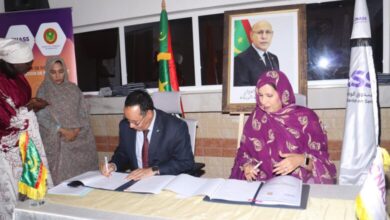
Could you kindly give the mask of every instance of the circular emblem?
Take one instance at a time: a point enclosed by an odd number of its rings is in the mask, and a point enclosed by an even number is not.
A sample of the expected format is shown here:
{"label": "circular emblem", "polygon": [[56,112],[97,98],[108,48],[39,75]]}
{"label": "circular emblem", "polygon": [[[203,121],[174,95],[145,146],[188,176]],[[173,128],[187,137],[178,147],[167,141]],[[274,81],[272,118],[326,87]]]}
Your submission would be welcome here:
{"label": "circular emblem", "polygon": [[48,44],[52,44],[56,42],[58,35],[55,29],[51,28],[49,28],[44,31],[44,35],[43,37],[46,43]]}

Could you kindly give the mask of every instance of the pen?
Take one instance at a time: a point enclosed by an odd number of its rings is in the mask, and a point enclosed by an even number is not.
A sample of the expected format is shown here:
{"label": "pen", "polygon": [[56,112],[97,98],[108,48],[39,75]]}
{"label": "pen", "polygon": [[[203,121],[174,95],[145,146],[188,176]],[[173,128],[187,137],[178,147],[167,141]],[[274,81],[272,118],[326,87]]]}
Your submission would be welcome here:
{"label": "pen", "polygon": [[253,169],[257,169],[262,163],[262,161],[259,161],[254,167]]}
{"label": "pen", "polygon": [[105,168],[107,172],[109,172],[108,165],[108,159],[106,155],[104,158],[105,162],[104,160],[105,164]]}

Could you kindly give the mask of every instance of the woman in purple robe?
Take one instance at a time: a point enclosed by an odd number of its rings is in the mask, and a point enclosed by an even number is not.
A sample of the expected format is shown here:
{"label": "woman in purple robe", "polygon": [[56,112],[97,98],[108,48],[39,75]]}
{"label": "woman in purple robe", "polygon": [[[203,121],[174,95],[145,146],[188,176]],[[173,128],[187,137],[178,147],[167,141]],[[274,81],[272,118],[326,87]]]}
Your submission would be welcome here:
{"label": "woman in purple robe", "polygon": [[230,178],[249,180],[266,180],[279,175],[291,175],[303,180],[306,183],[313,183],[334,184],[336,180],[336,169],[333,163],[329,159],[326,131],[315,112],[305,107],[295,105],[295,97],[290,83],[285,74],[279,71],[270,71],[261,75],[257,83],[256,90],[256,106],[246,122],[241,141],[232,170]]}

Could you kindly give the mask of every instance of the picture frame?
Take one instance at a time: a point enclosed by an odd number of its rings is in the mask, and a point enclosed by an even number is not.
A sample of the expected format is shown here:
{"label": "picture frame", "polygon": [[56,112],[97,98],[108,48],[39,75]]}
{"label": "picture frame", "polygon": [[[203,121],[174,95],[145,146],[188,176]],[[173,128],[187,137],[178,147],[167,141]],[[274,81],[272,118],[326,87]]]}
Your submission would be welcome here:
{"label": "picture frame", "polygon": [[255,97],[255,86],[256,82],[252,82],[253,85],[236,85],[234,72],[235,58],[240,52],[244,52],[244,49],[239,50],[237,48],[241,38],[234,36],[241,31],[242,33],[242,27],[246,27],[246,35],[249,42],[246,48],[252,47],[250,37],[251,27],[258,22],[265,20],[272,25],[272,41],[267,51],[276,54],[279,65],[279,69],[286,74],[289,79],[295,93],[299,93],[305,95],[307,94],[307,48],[306,25],[306,10],[305,5],[291,5],[287,6],[283,6],[230,11],[224,12],[224,43],[223,66],[222,110],[223,112],[236,113],[244,113],[251,112],[254,108],[256,104]]}

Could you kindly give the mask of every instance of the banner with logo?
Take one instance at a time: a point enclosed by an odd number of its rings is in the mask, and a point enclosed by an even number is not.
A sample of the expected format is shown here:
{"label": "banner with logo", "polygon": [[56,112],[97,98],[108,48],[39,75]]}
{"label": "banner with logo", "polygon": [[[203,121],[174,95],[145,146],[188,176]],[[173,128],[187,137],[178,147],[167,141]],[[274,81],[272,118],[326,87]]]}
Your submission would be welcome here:
{"label": "banner with logo", "polygon": [[26,77],[32,87],[33,97],[34,97],[39,86],[44,78],[46,59],[49,56],[61,56],[65,61],[68,68],[69,78],[71,82],[77,83],[77,78],[74,46],[72,20],[71,13],[71,8],[62,8],[56,9],[35,10],[15,12],[0,13],[0,37],[17,39],[28,43],[32,49],[34,54],[34,60],[32,70],[27,73]]}

